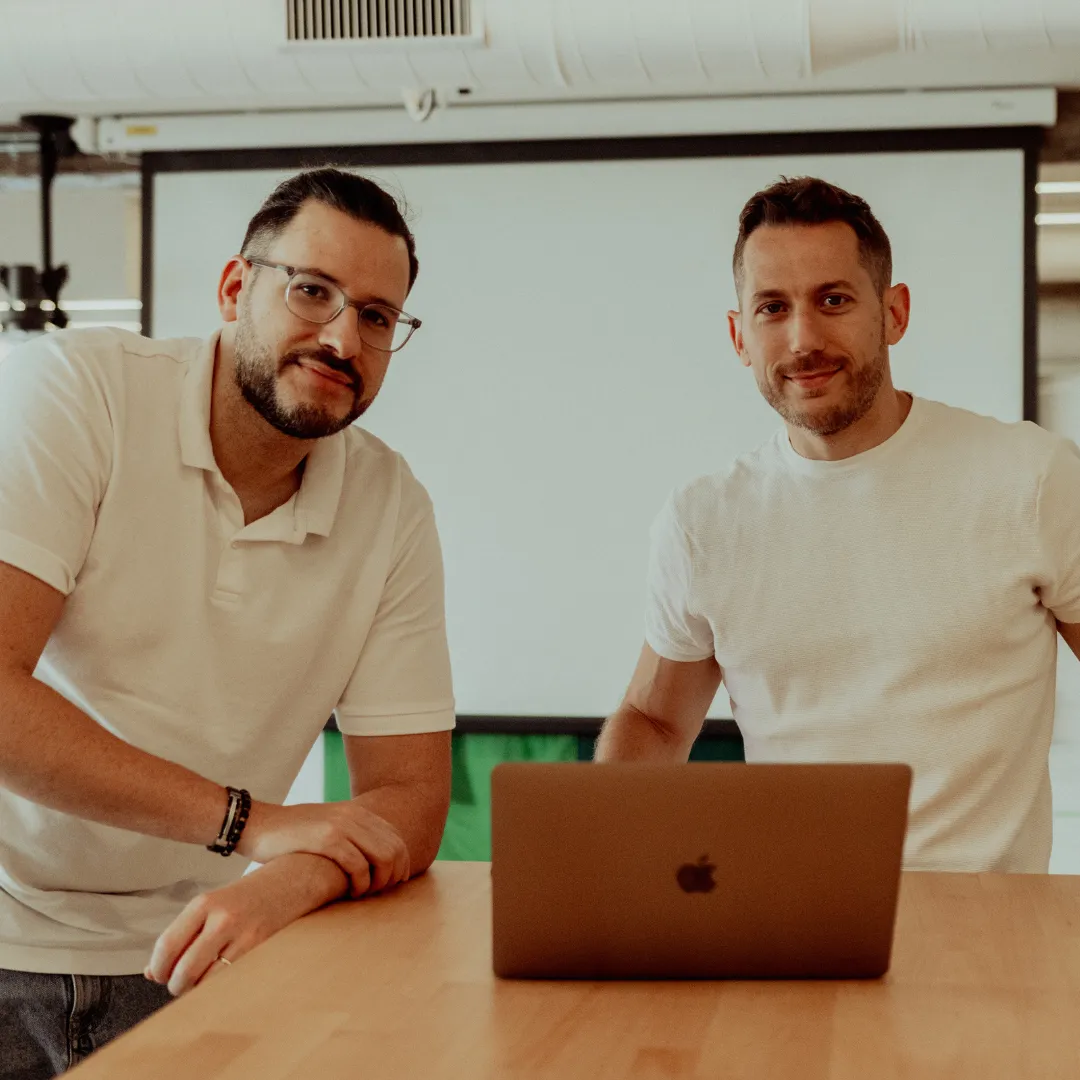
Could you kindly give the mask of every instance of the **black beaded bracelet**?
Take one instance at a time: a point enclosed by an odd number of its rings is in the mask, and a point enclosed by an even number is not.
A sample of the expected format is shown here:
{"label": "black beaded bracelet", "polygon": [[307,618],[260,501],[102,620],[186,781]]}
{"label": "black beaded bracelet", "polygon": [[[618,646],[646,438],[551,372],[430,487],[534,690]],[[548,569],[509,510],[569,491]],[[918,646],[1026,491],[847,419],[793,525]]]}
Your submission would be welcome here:
{"label": "black beaded bracelet", "polygon": [[232,854],[240,838],[250,813],[252,801],[248,790],[226,787],[229,801],[220,832],[214,843],[208,846],[208,850],[227,856]]}

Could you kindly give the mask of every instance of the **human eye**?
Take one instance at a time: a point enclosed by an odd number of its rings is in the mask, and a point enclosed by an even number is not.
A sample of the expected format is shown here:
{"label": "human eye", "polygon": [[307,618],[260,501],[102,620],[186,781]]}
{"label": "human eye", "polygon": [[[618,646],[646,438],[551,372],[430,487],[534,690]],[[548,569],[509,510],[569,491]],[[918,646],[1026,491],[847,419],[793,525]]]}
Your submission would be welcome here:
{"label": "human eye", "polygon": [[758,310],[758,314],[769,316],[775,316],[782,313],[784,306],[782,302],[778,301],[771,301],[760,306]]}
{"label": "human eye", "polygon": [[361,313],[362,322],[373,329],[385,330],[390,328],[396,320],[395,314],[386,309],[374,306],[366,306]]}
{"label": "human eye", "polygon": [[831,310],[836,310],[845,307],[851,302],[849,297],[842,294],[834,293],[825,296],[822,302],[824,307]]}
{"label": "human eye", "polygon": [[301,294],[304,299],[316,302],[323,302],[329,300],[331,294],[328,285],[312,278],[297,278],[293,284],[293,291]]}

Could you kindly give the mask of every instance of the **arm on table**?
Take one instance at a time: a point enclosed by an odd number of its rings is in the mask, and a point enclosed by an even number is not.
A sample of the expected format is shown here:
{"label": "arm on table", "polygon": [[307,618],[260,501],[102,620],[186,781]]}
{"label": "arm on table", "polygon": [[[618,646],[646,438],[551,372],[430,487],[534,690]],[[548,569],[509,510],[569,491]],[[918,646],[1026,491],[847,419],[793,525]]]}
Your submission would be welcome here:
{"label": "arm on table", "polygon": [[630,761],[685,762],[692,746],[703,725],[709,708],[722,680],[722,672],[714,657],[688,662],[667,660],[645,644],[623,702],[606,721],[597,742],[595,760],[599,762]]}
{"label": "arm on table", "polygon": [[144,975],[150,980],[166,984],[173,995],[184,993],[213,971],[219,956],[233,962],[295,920],[342,896],[348,889],[349,879],[333,860],[304,853],[283,855],[231,884],[196,897],[158,938]]}
{"label": "arm on table", "polygon": [[426,870],[437,854],[449,810],[451,785],[451,734],[448,730],[427,733],[390,736],[344,736],[344,748],[349,769],[353,800],[388,823],[404,839],[408,853],[408,871],[403,877],[413,876]]}
{"label": "arm on table", "polygon": [[[300,917],[344,895],[350,881],[334,862],[314,855],[286,853],[234,883],[195,898],[158,939],[145,975],[168,986],[174,996],[185,992],[214,970],[217,957],[235,960]],[[424,871],[436,857],[450,800],[450,732],[440,732],[381,737],[344,736],[354,798],[350,800],[378,826],[368,847],[373,876],[370,892],[397,883]]]}
{"label": "arm on table", "polygon": [[[229,801],[223,787],[184,767],[134,747],[109,732],[57,692],[33,676],[38,660],[64,608],[64,594],[28,573],[0,561],[0,785],[32,801],[83,818],[161,838],[206,846],[216,839]],[[359,802],[285,807],[256,801],[237,851],[259,862],[297,851],[331,858],[350,875],[356,895],[370,889],[369,863],[380,860],[388,865],[405,858],[405,846],[382,820]]]}

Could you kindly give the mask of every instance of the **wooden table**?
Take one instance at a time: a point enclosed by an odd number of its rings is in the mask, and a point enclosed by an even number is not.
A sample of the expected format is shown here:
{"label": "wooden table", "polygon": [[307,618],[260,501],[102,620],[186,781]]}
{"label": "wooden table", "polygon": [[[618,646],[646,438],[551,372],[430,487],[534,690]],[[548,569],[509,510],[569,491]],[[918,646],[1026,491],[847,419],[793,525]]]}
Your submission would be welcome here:
{"label": "wooden table", "polygon": [[1014,1080],[1080,1077],[1080,877],[904,874],[892,971],[882,982],[778,982],[597,983],[497,981],[491,973],[489,866],[476,863],[438,863],[428,875],[385,897],[332,907],[302,920],[98,1053],[71,1074],[77,1079],[143,1077],[155,1080],[348,1080],[393,1077],[423,1080],[722,1077],[740,1080],[887,1080],[892,1078]]}

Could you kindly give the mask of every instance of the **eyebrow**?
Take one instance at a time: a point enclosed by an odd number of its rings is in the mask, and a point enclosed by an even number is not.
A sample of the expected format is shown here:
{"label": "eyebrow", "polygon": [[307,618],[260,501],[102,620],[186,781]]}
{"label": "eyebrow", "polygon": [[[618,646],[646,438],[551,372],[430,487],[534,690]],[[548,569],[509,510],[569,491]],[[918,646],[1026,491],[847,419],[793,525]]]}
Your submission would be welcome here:
{"label": "eyebrow", "polygon": [[342,282],[328,272],[316,267],[301,266],[293,264],[287,264],[293,266],[294,272],[301,272],[322,278],[332,283],[342,290],[348,300],[358,303],[376,303],[397,311],[403,310],[385,298],[374,296],[367,300],[362,302],[349,295]]}
{"label": "eyebrow", "polygon": [[[839,289],[853,292],[857,290],[854,284],[844,279],[838,279],[833,281],[825,282],[815,287],[814,292],[818,294],[828,293]],[[785,299],[788,295],[787,291],[779,289],[764,289],[755,292],[752,296],[752,302],[756,303],[767,300]]]}

